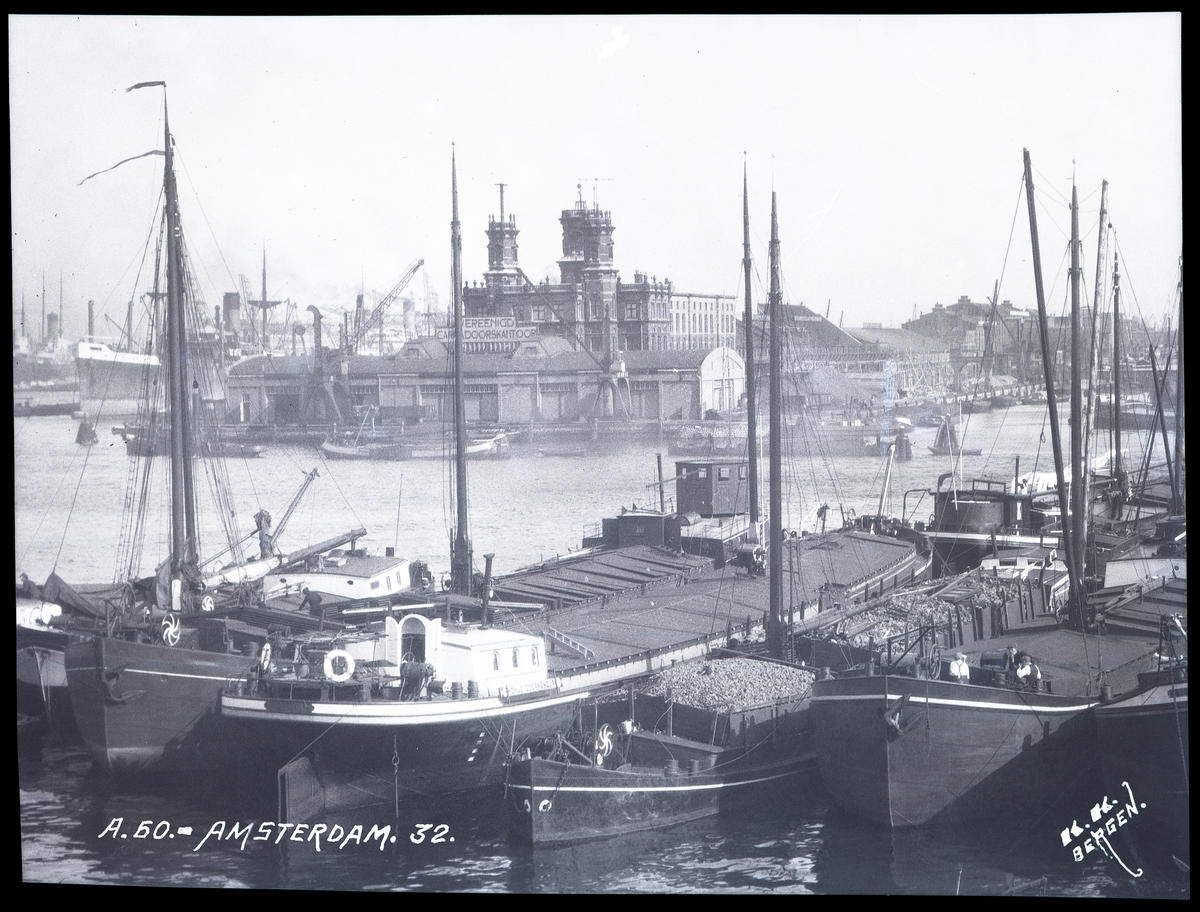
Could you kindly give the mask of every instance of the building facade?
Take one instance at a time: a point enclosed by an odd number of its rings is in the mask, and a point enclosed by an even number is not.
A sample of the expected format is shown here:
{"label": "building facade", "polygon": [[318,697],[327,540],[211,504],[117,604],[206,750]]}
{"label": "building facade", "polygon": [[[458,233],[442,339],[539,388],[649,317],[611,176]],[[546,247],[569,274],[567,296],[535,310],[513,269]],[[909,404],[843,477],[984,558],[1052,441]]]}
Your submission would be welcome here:
{"label": "building facade", "polygon": [[[614,230],[610,211],[587,205],[580,195],[573,208],[561,211],[562,255],[558,260],[560,281],[533,283],[519,270],[516,217],[505,213],[502,192],[499,218],[488,217],[488,267],[482,284],[475,282],[464,288],[464,312],[468,317],[511,319],[511,329],[527,331],[517,342],[537,337],[564,339],[574,350],[601,353],[640,351],[706,351],[735,344],[736,300],[734,296],[681,292],[669,281],[635,271],[632,282],[623,281],[613,262]],[[498,337],[492,351],[512,350],[515,346]]]}

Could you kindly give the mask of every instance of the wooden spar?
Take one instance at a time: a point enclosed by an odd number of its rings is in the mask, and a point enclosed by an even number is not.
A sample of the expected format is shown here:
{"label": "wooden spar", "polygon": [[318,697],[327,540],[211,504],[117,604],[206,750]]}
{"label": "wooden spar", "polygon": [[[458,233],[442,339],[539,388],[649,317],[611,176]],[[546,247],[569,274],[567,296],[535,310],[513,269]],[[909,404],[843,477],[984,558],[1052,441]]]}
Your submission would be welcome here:
{"label": "wooden spar", "polygon": [[466,452],[467,446],[462,355],[463,302],[461,268],[461,230],[459,221],[455,154],[452,147],[452,273],[451,277],[454,329],[453,362],[454,366],[454,404],[457,515],[457,526],[451,562],[451,587],[454,592],[465,595],[471,595],[472,559],[471,546],[468,534]]}
{"label": "wooden spar", "polygon": [[745,289],[744,327],[745,331],[745,386],[747,405],[747,451],[749,467],[750,533],[754,541],[758,539],[759,503],[758,456],[756,421],[756,388],[755,353],[753,339],[754,317],[752,300],[750,239],[748,201],[748,186],[745,163],[744,166],[744,251],[743,266]]}
{"label": "wooden spar", "polygon": [[992,363],[994,359],[994,344],[995,324],[998,307],[998,278],[995,282],[988,321],[985,325],[985,344],[983,356],[983,391],[990,393],[992,386]]}
{"label": "wooden spar", "polygon": [[1047,395],[1052,446],[1054,457],[1060,509],[1062,520],[1062,535],[1071,588],[1073,621],[1082,629],[1082,600],[1082,588],[1078,568],[1074,567],[1073,552],[1071,545],[1072,531],[1068,522],[1069,505],[1054,383],[1054,364],[1050,355],[1048,323],[1041,266],[1031,162],[1029,153],[1026,148],[1023,152],[1026,191],[1030,225],[1033,265],[1038,308],[1040,340]]}
{"label": "wooden spar", "polygon": [[[1070,383],[1071,473],[1070,491],[1072,506],[1070,520],[1073,528],[1070,542],[1076,571],[1081,581],[1085,566],[1084,559],[1086,509],[1083,454],[1082,363],[1082,340],[1080,291],[1081,279],[1079,225],[1079,210],[1076,188],[1073,184],[1071,207],[1071,258],[1070,277],[1071,299],[1071,379]],[[1081,616],[1083,603],[1079,601]]]}
{"label": "wooden spar", "polygon": [[[1184,379],[1184,319],[1182,269],[1182,257],[1180,257],[1179,300],[1179,320],[1177,332],[1177,346],[1178,350],[1177,367],[1175,422],[1175,454],[1182,454],[1185,448],[1184,437],[1185,428],[1184,421],[1185,384]],[[1186,510],[1186,492],[1181,477],[1177,492],[1173,490],[1175,498],[1175,508],[1173,512],[1177,515],[1184,514]]]}
{"label": "wooden spar", "polygon": [[182,237],[179,221],[178,196],[173,167],[173,148],[167,115],[167,106],[164,98],[164,135],[165,141],[164,189],[167,224],[167,374],[170,408],[171,493],[172,537],[170,576],[172,581],[172,609],[179,610],[183,607],[174,595],[175,581],[182,581],[185,571],[196,567],[198,563],[196,525],[196,508],[193,489],[190,396],[187,379],[185,317],[183,304]]}
{"label": "wooden spar", "polygon": [[1121,450],[1121,432],[1120,411],[1121,403],[1120,366],[1121,362],[1120,323],[1120,295],[1118,255],[1114,252],[1113,263],[1113,344],[1112,363],[1113,393],[1112,398],[1114,462],[1114,476],[1123,507],[1125,493],[1127,488],[1126,477]]}
{"label": "wooden spar", "polygon": [[1172,514],[1177,513],[1178,499],[1175,468],[1166,428],[1164,399],[1166,392],[1166,383],[1170,360],[1169,355],[1165,365],[1161,382],[1158,373],[1154,346],[1150,346],[1150,355],[1152,378],[1157,400],[1155,414],[1161,432],[1169,481],[1172,493]]}
{"label": "wooden spar", "polygon": [[770,655],[775,658],[783,658],[783,649],[781,623],[783,599],[782,558],[782,446],[781,442],[782,402],[781,388],[780,290],[779,263],[780,249],[775,192],[773,190],[771,212],[771,236],[769,249],[770,269],[770,287],[768,303],[768,318],[770,329],[769,354],[770,377],[769,392],[769,538],[770,614],[768,621],[767,639]]}
{"label": "wooden spar", "polygon": [[876,516],[876,531],[878,531],[879,527],[883,520],[885,507],[889,489],[893,462],[895,453],[895,443],[894,441],[889,444],[886,456],[886,464],[885,475]]}
{"label": "wooden spar", "polygon": [[1103,294],[1104,271],[1106,263],[1105,246],[1107,219],[1107,181],[1102,181],[1094,294],[1091,318],[1088,370],[1087,399],[1082,426],[1082,436],[1083,446],[1081,460],[1084,467],[1083,504],[1091,504],[1092,473],[1085,468],[1091,464],[1092,435],[1098,403],[1099,336],[1100,316]]}

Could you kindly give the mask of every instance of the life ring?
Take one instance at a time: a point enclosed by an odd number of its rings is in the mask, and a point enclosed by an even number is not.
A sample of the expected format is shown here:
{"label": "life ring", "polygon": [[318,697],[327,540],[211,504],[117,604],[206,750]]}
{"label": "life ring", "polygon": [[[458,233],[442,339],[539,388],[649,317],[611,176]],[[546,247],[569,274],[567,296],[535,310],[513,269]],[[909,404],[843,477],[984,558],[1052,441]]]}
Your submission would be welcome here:
{"label": "life ring", "polygon": [[201,601],[201,607],[202,611],[209,612],[213,611],[215,608],[215,601],[211,595],[205,595]]}
{"label": "life ring", "polygon": [[[355,672],[355,660],[347,651],[339,649],[334,649],[326,653],[324,661],[324,673],[326,678],[335,683],[339,683],[349,680]],[[335,673],[334,666],[336,660],[344,663],[345,670],[340,673]]]}
{"label": "life ring", "polygon": [[270,667],[271,653],[272,651],[270,642],[265,642],[262,647],[259,657],[258,669],[260,674],[265,675],[268,673]]}
{"label": "life ring", "polygon": [[538,808],[539,812],[547,812],[553,807],[552,803],[550,799],[544,799],[539,803]]}
{"label": "life ring", "polygon": [[162,640],[166,645],[171,646],[177,645],[180,639],[180,623],[179,616],[173,612],[169,612],[163,619],[161,627],[161,634]]}

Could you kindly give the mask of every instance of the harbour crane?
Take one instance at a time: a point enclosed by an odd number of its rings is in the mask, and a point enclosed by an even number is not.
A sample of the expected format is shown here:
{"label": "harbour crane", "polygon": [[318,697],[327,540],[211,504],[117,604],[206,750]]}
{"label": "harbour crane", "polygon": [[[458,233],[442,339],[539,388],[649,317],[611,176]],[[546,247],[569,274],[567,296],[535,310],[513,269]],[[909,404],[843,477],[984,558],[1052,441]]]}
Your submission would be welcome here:
{"label": "harbour crane", "polygon": [[348,350],[351,354],[357,353],[358,347],[369,332],[376,326],[382,327],[384,313],[390,305],[405,289],[415,274],[424,264],[424,259],[418,259],[408,268],[392,290],[385,295],[366,318],[362,319],[361,297],[359,307],[356,311],[354,331],[349,341]]}

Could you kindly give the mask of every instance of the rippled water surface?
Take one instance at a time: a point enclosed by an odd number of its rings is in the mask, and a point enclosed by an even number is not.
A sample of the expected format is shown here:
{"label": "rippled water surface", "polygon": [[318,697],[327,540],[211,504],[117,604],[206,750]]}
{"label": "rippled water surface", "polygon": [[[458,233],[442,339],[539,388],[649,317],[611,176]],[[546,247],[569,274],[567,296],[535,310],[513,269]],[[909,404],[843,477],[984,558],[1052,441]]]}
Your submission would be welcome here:
{"label": "rippled water surface", "polygon": [[[270,824],[273,797],[238,794],[203,778],[113,782],[94,772],[84,751],[24,731],[20,737],[19,787],[22,877],[26,882],[291,889],[591,893],[1000,894],[1013,885],[1049,895],[1187,898],[1188,882],[1157,865],[1135,880],[1106,858],[1072,862],[1053,833],[1049,839],[987,826],[967,831],[882,831],[831,810],[818,785],[752,812],[568,848],[535,850],[510,840],[499,792],[358,811],[353,818],[324,822],[342,828],[339,843],[296,841]],[[447,568],[453,511],[447,493],[447,469],[438,462],[324,464],[314,450],[274,448],[260,459],[229,463],[229,485],[244,531],[260,507],[279,517],[307,471],[317,466],[321,474],[290,521],[282,547],[300,547],[361,526],[373,551],[394,544],[399,555],[427,561],[437,575]],[[494,551],[497,574],[577,548],[585,530],[627,505],[657,505],[656,457],[666,446],[653,441],[593,451],[582,457],[540,457],[530,454],[470,464],[471,533],[477,557]],[[15,567],[41,582],[53,569],[69,581],[106,581],[115,571],[129,463],[119,440],[100,426],[100,443],[88,449],[74,445],[75,424],[67,418],[15,421]],[[785,467],[785,527],[797,527],[823,501],[861,512],[878,509],[884,462],[869,458],[830,460],[801,442],[790,445]],[[1021,471],[1051,469],[1041,410],[1021,407],[971,418],[965,443],[985,447],[985,455],[964,460],[962,475],[1011,477],[1019,455]],[[913,461],[895,465],[885,510],[931,511],[923,495],[951,465],[927,452],[935,430],[915,429]],[[144,571],[165,554],[166,512],[161,500],[149,512]],[[205,521],[206,542],[220,541],[220,526],[210,514]],[[668,478],[674,462],[663,455]]]}

